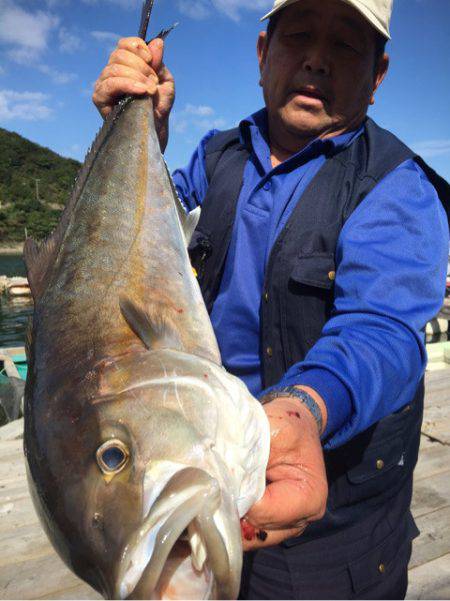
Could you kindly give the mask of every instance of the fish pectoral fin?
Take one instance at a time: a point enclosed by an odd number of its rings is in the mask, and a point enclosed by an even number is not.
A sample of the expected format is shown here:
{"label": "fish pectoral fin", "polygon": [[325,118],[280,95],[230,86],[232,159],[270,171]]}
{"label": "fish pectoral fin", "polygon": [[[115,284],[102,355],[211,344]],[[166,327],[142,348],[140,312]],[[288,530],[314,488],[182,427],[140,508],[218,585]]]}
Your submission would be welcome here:
{"label": "fish pectoral fin", "polygon": [[131,299],[125,296],[121,296],[119,300],[120,309],[123,317],[131,329],[149,350],[162,349],[182,350],[182,346],[180,338],[176,329],[160,304],[152,310],[152,304],[145,309],[138,305]]}
{"label": "fish pectoral fin", "polygon": [[196,228],[200,218],[201,212],[201,207],[199,206],[192,211],[188,215],[187,213],[186,219],[183,225],[183,229],[186,242],[187,246],[191,243],[192,236]]}
{"label": "fish pectoral fin", "polygon": [[201,213],[201,208],[200,206],[188,213],[179,196],[166,163],[165,165],[166,171],[172,191],[174,201],[178,216],[183,232],[185,238],[186,246],[189,246],[190,241],[199,221]]}

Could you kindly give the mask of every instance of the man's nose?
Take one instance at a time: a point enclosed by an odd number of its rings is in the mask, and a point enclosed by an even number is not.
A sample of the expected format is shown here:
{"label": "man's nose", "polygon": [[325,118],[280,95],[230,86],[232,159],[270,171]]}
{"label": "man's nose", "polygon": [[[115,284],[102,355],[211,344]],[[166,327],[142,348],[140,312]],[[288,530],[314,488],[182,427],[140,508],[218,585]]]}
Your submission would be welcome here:
{"label": "man's nose", "polygon": [[304,58],[302,62],[302,69],[307,72],[324,76],[328,76],[330,73],[330,68],[329,61],[327,57],[325,52],[319,48],[311,49]]}

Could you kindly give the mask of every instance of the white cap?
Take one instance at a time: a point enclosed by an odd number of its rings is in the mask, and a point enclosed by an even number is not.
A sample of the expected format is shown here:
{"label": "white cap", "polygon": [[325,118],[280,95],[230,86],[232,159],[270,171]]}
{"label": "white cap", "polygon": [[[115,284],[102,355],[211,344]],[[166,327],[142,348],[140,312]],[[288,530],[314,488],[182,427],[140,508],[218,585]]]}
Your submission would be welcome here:
{"label": "white cap", "polygon": [[[341,0],[353,7],[379,32],[388,39],[391,38],[389,28],[392,11],[393,0]],[[300,0],[275,0],[274,5],[271,11],[261,18],[262,21],[270,17],[283,8]]]}

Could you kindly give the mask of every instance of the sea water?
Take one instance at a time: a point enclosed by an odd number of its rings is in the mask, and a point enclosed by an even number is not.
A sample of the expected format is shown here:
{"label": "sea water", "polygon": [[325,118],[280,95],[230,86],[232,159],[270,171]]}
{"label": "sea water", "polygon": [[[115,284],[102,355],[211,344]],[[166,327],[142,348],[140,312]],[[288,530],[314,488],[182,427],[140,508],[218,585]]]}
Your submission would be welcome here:
{"label": "sea water", "polygon": [[[26,332],[28,325],[28,320],[33,311],[33,304],[31,298],[27,297],[22,297],[10,298],[4,294],[0,294],[0,348],[7,347],[24,346]],[[8,255],[0,253],[0,276],[5,275],[9,277],[25,275],[25,267],[21,255]]]}

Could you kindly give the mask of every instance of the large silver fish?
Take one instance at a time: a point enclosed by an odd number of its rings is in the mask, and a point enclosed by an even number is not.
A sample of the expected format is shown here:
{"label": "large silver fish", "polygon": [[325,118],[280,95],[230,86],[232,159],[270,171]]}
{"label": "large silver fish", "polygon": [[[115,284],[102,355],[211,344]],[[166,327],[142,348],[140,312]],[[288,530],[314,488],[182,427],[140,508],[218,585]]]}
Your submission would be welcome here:
{"label": "large silver fish", "polygon": [[269,425],[262,409],[239,380],[225,373],[211,325],[185,247],[195,220],[182,212],[161,154],[154,126],[152,98],[124,100],[104,125],[89,154],[55,234],[39,247],[29,239],[24,250],[35,306],[29,349],[29,375],[26,388],[25,445],[30,487],[37,512],[52,543],[74,572],[109,598],[236,598],[239,587],[242,553],[239,519],[263,493],[269,446]]}

